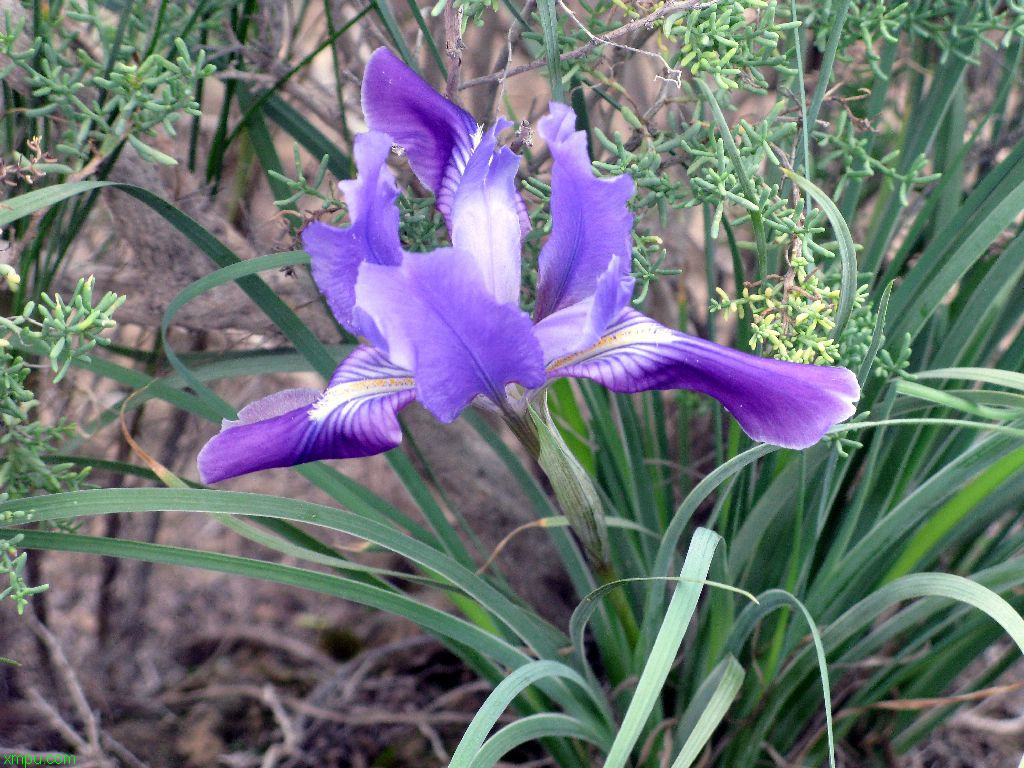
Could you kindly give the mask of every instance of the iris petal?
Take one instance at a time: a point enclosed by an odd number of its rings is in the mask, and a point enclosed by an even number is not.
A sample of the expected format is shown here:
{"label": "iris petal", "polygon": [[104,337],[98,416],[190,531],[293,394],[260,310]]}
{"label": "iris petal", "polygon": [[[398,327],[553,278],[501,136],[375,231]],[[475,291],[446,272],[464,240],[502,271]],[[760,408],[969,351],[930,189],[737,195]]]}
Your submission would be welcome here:
{"label": "iris petal", "polygon": [[501,120],[486,133],[470,158],[457,187],[452,208],[452,242],[457,248],[473,255],[488,291],[500,303],[516,302],[519,298],[521,275],[520,269],[522,224],[520,213],[522,202],[515,183],[520,158],[506,147],[496,149],[496,134],[508,125],[508,121]]}
{"label": "iris petal", "polygon": [[547,363],[596,344],[613,319],[617,317],[632,295],[634,280],[621,263],[625,258],[616,256],[612,260],[605,272],[599,279],[593,295],[556,311],[540,320],[534,327],[534,333],[543,349],[544,359]]}
{"label": "iris petal", "polygon": [[207,484],[267,468],[291,466],[317,460],[362,457],[384,452],[398,445],[402,436],[396,413],[412,401],[414,383],[408,371],[397,367],[378,351],[366,346],[356,349],[338,368],[325,392],[309,389],[287,390],[256,401],[242,409],[236,422],[225,420],[221,431],[199,453],[198,464],[201,480]]}
{"label": "iris petal", "polygon": [[386,48],[379,48],[371,56],[366,66],[362,89],[363,111],[370,129],[386,132],[404,149],[414,173],[436,196],[438,208],[449,222],[457,182],[469,159],[479,135],[479,127],[472,116],[442,96]]}
{"label": "iris petal", "polygon": [[500,303],[488,292],[473,256],[455,248],[444,248],[425,254],[407,253],[400,268],[363,264],[356,288],[358,305],[371,318],[387,346],[389,359],[415,374],[417,399],[441,421],[450,423],[475,396],[483,395],[500,404],[505,400],[505,386],[514,382],[528,388],[543,386],[545,378],[541,349],[531,332],[530,318],[513,303]]}
{"label": "iris petal", "polygon": [[344,194],[351,222],[350,227],[340,228],[317,222],[310,223],[302,232],[304,249],[310,254],[313,276],[339,323],[358,335],[366,335],[353,314],[356,279],[360,263],[398,264],[402,259],[402,251],[399,236],[399,214],[394,202],[398,194],[393,177],[386,163],[392,144],[391,138],[384,133],[370,132],[356,137],[354,152],[358,175],[357,179],[340,182],[339,186]]}
{"label": "iris petal", "polygon": [[538,288],[535,317],[538,321],[560,310],[586,299],[594,294],[602,277],[616,256],[625,258],[618,265],[628,273],[630,265],[632,216],[626,205],[634,190],[633,180],[628,176],[600,180],[594,176],[587,148],[586,133],[575,130],[575,113],[565,104],[551,103],[549,114],[539,121],[538,130],[546,141],[553,157],[551,203],[552,231],[539,256]]}
{"label": "iris petal", "polygon": [[566,376],[591,379],[616,392],[635,392],[653,389],[689,389],[707,394],[720,401],[752,439],[800,450],[816,443],[831,426],[852,416],[860,391],[853,373],[847,369],[807,365],[761,358],[674,331],[633,310],[626,310],[594,346],[556,361],[548,367],[550,377]]}

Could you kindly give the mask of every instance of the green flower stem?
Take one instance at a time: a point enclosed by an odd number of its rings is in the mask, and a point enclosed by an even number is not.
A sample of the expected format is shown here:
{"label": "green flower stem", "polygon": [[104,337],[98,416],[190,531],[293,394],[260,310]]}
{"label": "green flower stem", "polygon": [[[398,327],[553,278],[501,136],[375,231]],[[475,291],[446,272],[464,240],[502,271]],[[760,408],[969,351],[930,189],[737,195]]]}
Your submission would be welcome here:
{"label": "green flower stem", "polygon": [[[567,445],[554,424],[545,398],[540,413],[532,409],[519,418],[506,413],[506,420],[512,430],[538,462],[550,481],[558,503],[580,541],[588,561],[602,585],[611,583],[620,579],[609,557],[606,526],[600,501],[592,480]],[[612,589],[609,595],[609,600],[631,647],[635,647],[639,637],[639,626],[626,594],[620,589]]]}
{"label": "green flower stem", "polygon": [[[620,588],[612,589],[608,594],[610,604],[626,636],[630,648],[635,648],[639,640],[639,628],[634,611],[627,597],[625,585]],[[597,575],[601,586],[620,580],[620,576],[615,572],[614,567],[607,563],[596,568]]]}

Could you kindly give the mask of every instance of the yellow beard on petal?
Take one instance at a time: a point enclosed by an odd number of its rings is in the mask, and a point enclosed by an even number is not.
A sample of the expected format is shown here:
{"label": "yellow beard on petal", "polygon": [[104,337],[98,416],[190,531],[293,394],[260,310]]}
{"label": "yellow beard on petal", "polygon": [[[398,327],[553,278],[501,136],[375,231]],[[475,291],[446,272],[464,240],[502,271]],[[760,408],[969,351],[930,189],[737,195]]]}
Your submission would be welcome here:
{"label": "yellow beard on petal", "polygon": [[602,337],[592,346],[580,351],[567,355],[555,360],[546,367],[548,371],[586,361],[604,352],[639,344],[660,344],[672,341],[674,332],[667,328],[653,323],[637,323]]}
{"label": "yellow beard on petal", "polygon": [[415,384],[413,377],[390,377],[388,378],[364,379],[336,384],[328,388],[320,399],[314,404],[309,413],[309,417],[314,420],[321,420],[332,411],[353,401],[368,398],[400,392],[413,388]]}

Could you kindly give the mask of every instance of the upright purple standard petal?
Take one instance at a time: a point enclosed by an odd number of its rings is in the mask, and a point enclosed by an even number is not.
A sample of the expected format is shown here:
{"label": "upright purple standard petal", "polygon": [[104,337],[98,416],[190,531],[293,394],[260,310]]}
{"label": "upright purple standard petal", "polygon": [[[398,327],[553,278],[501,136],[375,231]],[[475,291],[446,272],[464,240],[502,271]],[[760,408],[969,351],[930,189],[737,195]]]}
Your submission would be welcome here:
{"label": "upright purple standard petal", "polygon": [[616,392],[635,392],[653,389],[689,389],[708,394],[720,401],[752,439],[800,450],[816,443],[831,426],[852,416],[860,392],[855,376],[847,369],[798,364],[756,357],[669,329],[637,312],[627,309],[594,346],[556,361],[547,367],[552,378],[567,376],[591,379]]}
{"label": "upright purple standard petal", "polygon": [[304,249],[310,254],[313,276],[339,323],[355,333],[364,335],[353,315],[356,279],[360,263],[398,264],[403,256],[399,236],[399,213],[394,201],[398,193],[392,174],[385,164],[392,145],[391,138],[384,133],[370,132],[356,137],[354,154],[358,172],[357,179],[339,182],[347,204],[351,223],[348,228],[340,228],[317,222],[310,223],[302,232]]}
{"label": "upright purple standard petal", "polygon": [[291,466],[317,460],[362,457],[384,452],[397,445],[402,437],[397,412],[412,401],[414,384],[409,372],[395,366],[379,352],[369,347],[359,347],[338,368],[325,392],[310,389],[288,390],[256,401],[241,410],[237,421],[224,421],[221,432],[208,442],[199,454],[198,465],[202,481],[208,484],[262,469]]}
{"label": "upright purple standard petal", "polygon": [[467,163],[479,136],[479,128],[472,116],[443,97],[388,50],[380,47],[371,55],[365,70],[362,91],[362,106],[370,129],[386,132],[404,149],[415,174],[435,194],[439,209],[450,222],[451,207],[458,180]]}
{"label": "upright purple standard petal", "polygon": [[459,182],[452,206],[452,241],[455,247],[473,256],[489,294],[500,303],[518,302],[521,278],[521,229],[520,208],[522,204],[515,181],[520,158],[506,147],[496,149],[496,134],[510,123],[500,119],[484,136],[471,157]]}
{"label": "upright purple standard petal", "polygon": [[626,204],[634,191],[634,181],[628,176],[600,180],[594,176],[588,152],[585,132],[575,130],[575,114],[565,104],[551,103],[549,114],[539,121],[538,130],[546,141],[553,157],[551,205],[552,231],[539,256],[539,273],[535,318],[539,321],[557,311],[593,296],[601,279],[616,256],[626,258],[622,263],[627,274],[630,266],[632,216]]}
{"label": "upright purple standard petal", "polygon": [[444,248],[425,254],[407,253],[400,268],[363,264],[356,287],[358,305],[373,321],[387,346],[389,359],[415,373],[417,399],[441,421],[450,423],[476,395],[483,395],[500,404],[505,401],[505,386],[514,382],[528,388],[540,387],[546,382],[540,346],[532,334],[530,319],[515,303],[498,303],[486,288],[473,257],[455,248]]}
{"label": "upright purple standard petal", "polygon": [[540,320],[534,327],[534,334],[542,347],[545,363],[550,362],[597,343],[612,320],[619,315],[632,296],[634,280],[628,269],[628,258],[616,256],[612,259],[605,272],[599,279],[593,295],[556,311]]}

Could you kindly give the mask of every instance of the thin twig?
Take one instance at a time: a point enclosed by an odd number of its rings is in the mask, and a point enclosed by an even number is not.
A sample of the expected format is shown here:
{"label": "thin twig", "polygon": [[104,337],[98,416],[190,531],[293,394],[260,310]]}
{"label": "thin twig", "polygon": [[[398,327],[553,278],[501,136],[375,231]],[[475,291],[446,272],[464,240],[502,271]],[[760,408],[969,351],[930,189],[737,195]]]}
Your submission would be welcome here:
{"label": "thin twig", "polygon": [[28,697],[37,712],[45,717],[49,725],[69,744],[73,746],[76,752],[89,754],[93,751],[90,746],[48,701],[34,688],[30,687],[27,691]]}
{"label": "thin twig", "polygon": [[485,694],[490,692],[493,686],[488,680],[476,680],[461,685],[440,695],[432,700],[427,710],[434,710],[449,708],[453,703],[466,696],[474,694]]}
{"label": "thin twig", "polygon": [[[523,33],[528,29],[517,19],[510,24],[506,37],[506,45],[493,64],[491,68],[501,71],[504,75],[509,70],[512,61],[513,51],[520,41]],[[494,83],[486,100],[490,104],[487,112],[491,122],[495,118],[497,110],[503,96],[506,77],[501,77]],[[527,0],[520,11],[523,19],[529,18],[535,4],[535,0]]]}
{"label": "thin twig", "polygon": [[271,711],[282,732],[283,743],[274,743],[264,755],[260,768],[273,768],[281,758],[296,754],[299,746],[299,734],[273,686],[267,683],[261,690],[261,700]]}
{"label": "thin twig", "polygon": [[[667,4],[660,9],[646,16],[632,21],[614,30],[595,36],[581,47],[560,55],[560,61],[569,61],[585,57],[598,47],[608,44],[615,45],[615,41],[641,30],[649,28],[662,18],[675,13],[704,9],[718,5],[722,0],[681,0]],[[542,59],[527,64],[510,68],[466,81],[459,86],[460,90],[491,82],[501,82],[508,78],[544,67],[548,63]]]}
{"label": "thin twig", "polygon": [[124,745],[105,731],[101,731],[101,740],[106,749],[118,757],[123,763],[131,768],[149,768],[148,764],[142,761],[137,757]]}
{"label": "thin twig", "polygon": [[[298,699],[289,699],[288,704],[294,707],[296,711],[314,718],[347,725],[372,726],[395,725],[464,725],[472,720],[474,713],[457,711],[423,712],[397,712],[393,710],[362,707],[352,708],[343,713],[309,704]],[[497,723],[506,724],[515,721],[516,717],[510,714],[499,716]]]}
{"label": "thin twig", "polygon": [[442,740],[438,732],[434,728],[423,722],[417,724],[418,730],[428,741],[434,754],[438,759],[441,765],[447,765],[451,759],[444,747]]}
{"label": "thin twig", "polygon": [[283,740],[283,747],[289,751],[295,750],[299,743],[299,735],[273,685],[267,684],[262,687],[262,701],[268,706],[281,729]]}
{"label": "thin twig", "polygon": [[56,638],[44,624],[36,619],[34,615],[30,615],[28,619],[29,626],[46,648],[49,656],[69,693],[75,708],[84,725],[89,748],[98,756],[102,754],[100,742],[100,731],[98,721],[86,698],[76,674]]}
{"label": "thin twig", "polygon": [[767,753],[777,767],[778,768],[796,768],[793,763],[789,762],[774,746],[766,742],[762,742],[762,747]]}
{"label": "thin twig", "polygon": [[348,702],[353,699],[359,686],[375,665],[392,654],[419,647],[432,644],[434,639],[424,636],[414,636],[365,651],[350,662],[351,666],[346,668],[352,671],[347,674],[339,692],[341,702]]}
{"label": "thin twig", "polygon": [[550,527],[550,518],[541,518],[523,524],[517,527],[503,537],[498,543],[483,565],[477,569],[476,574],[479,575],[486,572],[510,542],[514,538],[521,533],[536,528],[541,528]]}
{"label": "thin twig", "polygon": [[276,743],[268,748],[261,761],[259,768],[275,768],[279,760],[285,756],[283,748],[280,744]]}
{"label": "thin twig", "polygon": [[1004,738],[1014,738],[1024,734],[1024,716],[1020,716],[1005,718],[999,718],[983,715],[973,711],[964,711],[957,714],[949,720],[949,724],[954,727],[964,728],[974,733],[983,733]]}
{"label": "thin twig", "polygon": [[[491,89],[490,102],[488,113],[491,121],[495,118],[497,109],[504,95],[507,73],[511,65],[514,48],[517,44],[525,28],[520,25],[518,21],[514,21],[510,26],[506,35],[506,44],[502,53],[495,65],[500,66],[505,74]],[[526,6],[531,6],[534,0],[529,0]]]}
{"label": "thin twig", "polygon": [[[616,42],[607,36],[602,37],[592,33],[563,0],[557,0],[560,6],[586,36],[596,45],[602,45],[606,44],[633,53],[647,56],[657,59],[665,69],[672,73],[677,73],[679,70],[674,70],[666,59],[658,52],[643,50],[629,45]],[[671,82],[675,82],[678,86],[678,76],[674,75],[665,79]]]}
{"label": "thin twig", "polygon": [[462,61],[462,52],[466,47],[461,35],[461,26],[463,14],[462,8],[457,8],[453,0],[447,0],[444,9],[443,16],[446,54],[448,59],[447,78],[445,93],[446,98],[457,103],[456,94],[459,89],[459,85]]}
{"label": "thin twig", "polygon": [[[418,726],[464,725],[473,718],[474,713],[469,711],[445,710],[395,711],[394,709],[360,706],[350,706],[342,712],[315,705],[293,696],[279,696],[280,703],[298,713],[322,720],[346,725],[365,726],[400,725]],[[263,689],[256,685],[246,684],[211,685],[191,692],[163,696],[162,701],[167,705],[185,704],[212,699],[249,698],[262,702],[270,706],[264,697]],[[513,722],[516,718],[513,714],[499,716],[497,723],[504,724]]]}
{"label": "thin twig", "polygon": [[215,633],[196,634],[190,640],[191,645],[216,644],[230,645],[235,644],[250,644],[287,654],[297,661],[302,661],[326,669],[336,667],[336,662],[326,653],[299,639],[275,634],[264,625],[239,625],[227,628]]}
{"label": "thin twig", "polygon": [[650,733],[644,741],[637,759],[637,764],[645,764],[652,753],[659,738],[664,732],[665,736],[665,741],[663,744],[663,753],[667,755],[671,752],[670,745],[671,736],[670,729],[677,724],[678,718],[666,718],[659,723]]}

